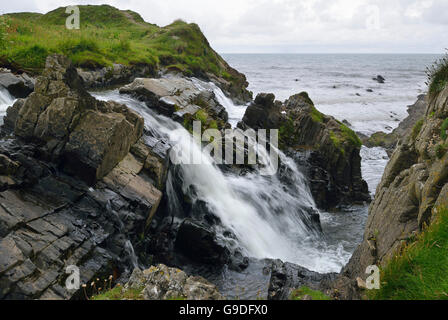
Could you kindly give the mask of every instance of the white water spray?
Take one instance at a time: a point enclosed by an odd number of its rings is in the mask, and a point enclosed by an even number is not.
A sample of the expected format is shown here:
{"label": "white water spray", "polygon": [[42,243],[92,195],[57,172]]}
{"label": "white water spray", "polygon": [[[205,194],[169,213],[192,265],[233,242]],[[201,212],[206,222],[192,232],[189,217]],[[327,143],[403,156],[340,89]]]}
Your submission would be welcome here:
{"label": "white water spray", "polygon": [[[196,199],[206,202],[213,213],[220,218],[224,226],[236,235],[238,244],[247,255],[257,258],[276,258],[295,263],[319,272],[338,272],[349,255],[341,246],[328,245],[319,233],[306,226],[312,224],[308,212],[315,210],[315,204],[304,177],[293,160],[279,152],[280,161],[284,164],[280,170],[284,170],[288,180],[287,185],[275,176],[262,176],[257,172],[249,173],[243,176],[223,172],[215,166],[210,155],[202,154],[203,161],[201,165],[181,165],[184,180],[182,188],[186,194],[193,185]],[[115,101],[125,104],[140,113],[145,118],[145,129],[151,132],[155,137],[164,138],[179,145],[189,155],[193,153],[202,153],[200,146],[191,143],[192,135],[178,123],[166,117],[157,114],[148,108],[145,104],[127,96],[121,95],[116,91],[94,93],[98,99]],[[214,91],[219,102],[232,112],[232,108],[239,109],[214,85],[195,80],[196,87]],[[167,197],[176,197],[168,181]],[[219,237],[226,238],[218,231]]]}

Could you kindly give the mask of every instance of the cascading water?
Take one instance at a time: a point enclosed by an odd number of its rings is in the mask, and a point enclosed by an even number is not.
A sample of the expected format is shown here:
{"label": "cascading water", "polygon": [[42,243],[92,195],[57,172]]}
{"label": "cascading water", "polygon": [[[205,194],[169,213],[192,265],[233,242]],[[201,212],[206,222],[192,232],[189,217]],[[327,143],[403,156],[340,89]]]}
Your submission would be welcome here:
{"label": "cascading water", "polygon": [[[143,103],[125,95],[121,95],[116,91],[93,93],[96,98],[104,100],[112,100],[125,104],[140,113],[145,118],[145,128],[155,137],[168,140],[189,155],[193,154],[202,156],[202,165],[181,164],[183,179],[182,191],[186,194],[193,186],[195,200],[203,200],[215,215],[219,217],[224,227],[236,234],[237,244],[245,255],[256,258],[276,258],[298,264],[312,270],[323,272],[338,272],[347,261],[351,253],[346,251],[340,243],[333,244],[327,243],[324,235],[311,227],[310,212],[316,212],[315,205],[304,177],[293,160],[279,152],[280,160],[282,164],[280,168],[287,180],[279,178],[279,175],[263,176],[256,172],[249,173],[243,176],[221,171],[214,163],[210,155],[203,153],[199,145],[192,143],[192,135],[178,123],[152,111]],[[194,79],[194,83],[199,90],[212,90],[220,103],[227,108],[234,125],[242,117],[245,107],[235,105],[213,84]],[[166,191],[172,205],[176,205],[176,195],[168,180]],[[221,240],[230,242],[235,240],[226,238],[224,231],[216,229],[218,236]]]}
{"label": "cascading water", "polygon": [[0,87],[0,125],[3,124],[3,118],[6,113],[6,109],[13,104],[15,99],[11,96],[7,90],[2,87]]}

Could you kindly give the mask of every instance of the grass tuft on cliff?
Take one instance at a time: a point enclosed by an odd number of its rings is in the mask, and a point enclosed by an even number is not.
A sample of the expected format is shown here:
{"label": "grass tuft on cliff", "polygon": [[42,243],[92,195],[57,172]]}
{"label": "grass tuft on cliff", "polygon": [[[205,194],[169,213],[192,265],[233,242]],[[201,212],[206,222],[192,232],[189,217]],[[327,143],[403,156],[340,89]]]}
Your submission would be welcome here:
{"label": "grass tuft on cliff", "polygon": [[153,66],[155,70],[165,68],[179,71],[187,75],[200,77],[210,73],[227,80],[232,83],[245,81],[237,71],[233,69],[213,50],[197,25],[178,20],[169,25],[162,27],[145,22],[139,14],[128,10],[120,10],[108,5],[80,5],[80,30],[67,30],[64,23],[69,15],[65,13],[65,6],[44,14],[34,13],[13,13],[0,16],[0,66],[8,67],[14,71],[25,71],[32,74],[39,74],[43,69],[46,56],[53,53],[63,54],[69,57],[76,66],[90,69],[110,66],[114,63],[129,65],[145,64]]}
{"label": "grass tuft on cliff", "polygon": [[322,291],[313,290],[305,286],[302,287],[293,291],[290,296],[290,300],[304,300],[305,297],[308,296],[313,300],[331,300],[330,297],[321,292]]}
{"label": "grass tuft on cliff", "polygon": [[381,286],[381,290],[372,290],[369,294],[369,298],[377,300],[433,300],[448,299],[448,208],[440,206],[437,210],[437,218],[433,223],[412,242],[407,245],[398,255],[394,257],[382,271]]}
{"label": "grass tuft on cliff", "polygon": [[429,67],[428,67],[426,72],[428,79],[427,84],[429,87],[429,91],[430,95],[434,95],[442,91],[448,83],[448,52],[445,56],[435,62]]}

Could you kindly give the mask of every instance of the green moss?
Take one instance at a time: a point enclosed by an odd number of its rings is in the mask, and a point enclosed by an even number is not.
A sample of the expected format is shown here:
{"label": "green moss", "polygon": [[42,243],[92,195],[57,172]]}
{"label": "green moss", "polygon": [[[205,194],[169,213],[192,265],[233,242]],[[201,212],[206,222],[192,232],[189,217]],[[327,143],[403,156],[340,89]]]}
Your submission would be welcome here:
{"label": "green moss", "polygon": [[352,144],[353,144],[358,147],[361,147],[362,143],[356,133],[345,125],[341,123],[340,127],[342,134],[343,138],[347,140]]}
{"label": "green moss", "polygon": [[307,295],[311,296],[312,300],[331,300],[330,297],[319,291],[315,290],[313,290],[305,286],[302,287],[293,291],[290,296],[290,300],[303,300],[304,296]]}
{"label": "green moss", "polygon": [[440,207],[433,213],[437,215],[435,220],[427,229],[417,236],[415,241],[407,245],[398,255],[391,259],[385,268],[381,271],[381,289],[369,291],[368,295],[370,299],[385,300],[421,300],[448,299],[448,209],[445,207]]}
{"label": "green moss", "polygon": [[286,145],[292,145],[294,142],[295,129],[293,120],[289,117],[286,121],[281,124],[278,132],[279,146],[282,150]]}
{"label": "green moss", "polygon": [[415,140],[420,132],[422,128],[424,121],[422,118],[421,120],[417,121],[412,130],[412,134],[411,135],[412,139]]}
{"label": "green moss", "polygon": [[139,289],[124,289],[124,288],[120,286],[119,288],[118,286],[114,288],[103,293],[98,295],[92,296],[91,300],[143,300],[142,294],[143,288]]}
{"label": "green moss", "polygon": [[443,122],[441,126],[441,127],[440,131],[441,129],[440,135],[443,140],[446,140],[447,138],[448,122],[448,118],[446,118]]}

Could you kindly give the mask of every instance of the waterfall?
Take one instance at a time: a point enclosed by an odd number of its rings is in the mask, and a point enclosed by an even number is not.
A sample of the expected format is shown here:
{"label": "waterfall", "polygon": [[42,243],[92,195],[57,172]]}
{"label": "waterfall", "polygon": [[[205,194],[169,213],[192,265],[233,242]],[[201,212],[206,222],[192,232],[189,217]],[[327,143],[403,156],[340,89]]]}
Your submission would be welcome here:
{"label": "waterfall", "polygon": [[[202,200],[221,221],[227,230],[231,230],[237,237],[237,244],[246,255],[256,258],[275,258],[295,263],[318,272],[338,272],[350,256],[350,252],[345,252],[341,245],[331,245],[326,243],[322,233],[310,228],[309,212],[318,212],[304,177],[293,160],[279,151],[281,164],[280,170],[287,181],[280,179],[278,175],[264,176],[256,172],[249,173],[243,176],[221,171],[214,163],[209,154],[203,154],[199,145],[191,143],[192,135],[178,123],[151,110],[143,103],[125,95],[120,95],[117,90],[112,91],[92,93],[96,98],[103,100],[113,100],[127,105],[144,117],[146,130],[156,137],[168,140],[187,153],[200,154],[203,160],[201,165],[181,164],[183,179],[182,191],[186,194],[193,188],[195,200]],[[197,87],[213,91],[221,104],[226,107],[235,124],[241,117],[245,106],[235,106],[214,84],[194,80]],[[173,177],[169,173],[166,192],[172,206],[176,207],[177,197],[170,182]],[[224,241],[236,241],[231,239],[225,239],[225,233],[216,230],[220,239]]]}
{"label": "waterfall", "polygon": [[15,99],[11,96],[7,90],[0,86],[0,125],[3,124],[3,117],[4,117],[6,113],[6,109],[13,104]]}

